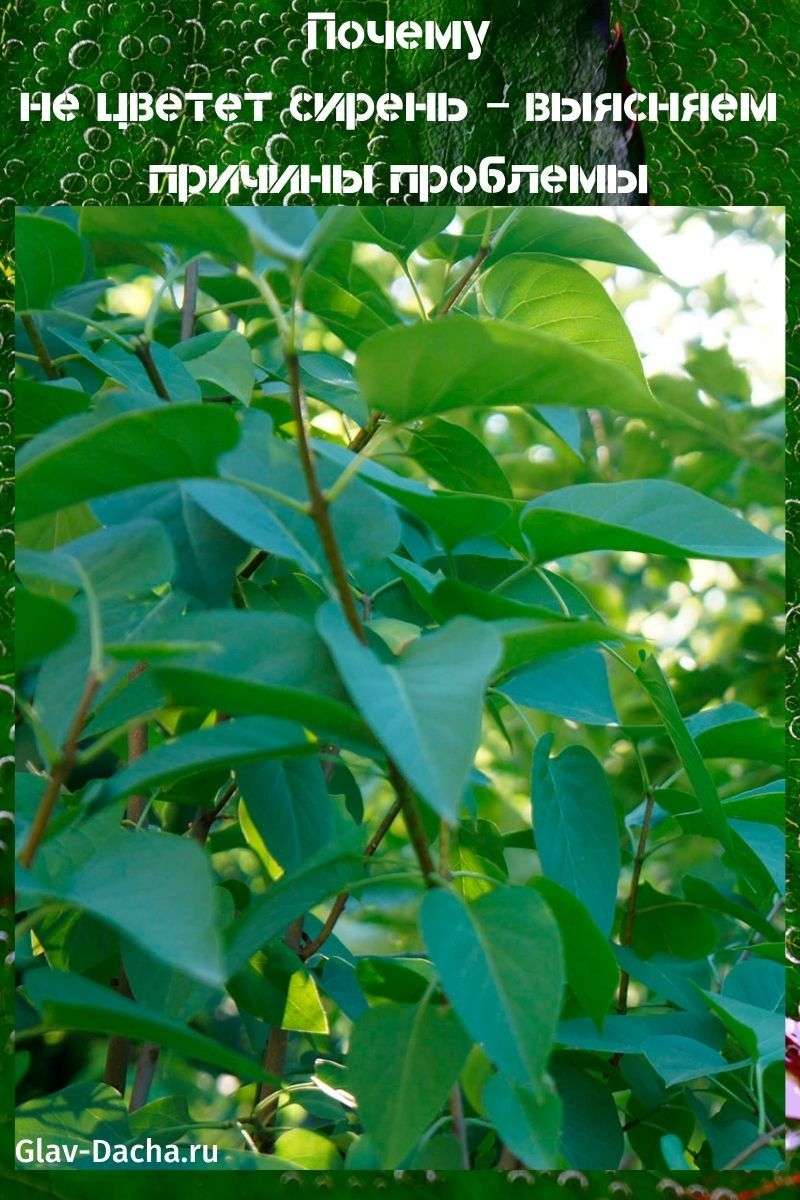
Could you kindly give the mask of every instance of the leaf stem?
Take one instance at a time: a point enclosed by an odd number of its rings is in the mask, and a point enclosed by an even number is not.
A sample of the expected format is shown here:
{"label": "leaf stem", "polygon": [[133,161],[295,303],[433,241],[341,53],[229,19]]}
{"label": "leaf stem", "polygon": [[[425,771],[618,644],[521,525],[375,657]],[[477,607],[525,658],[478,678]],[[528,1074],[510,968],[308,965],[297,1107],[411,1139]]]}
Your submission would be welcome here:
{"label": "leaf stem", "polygon": [[171,398],[161,375],[153,359],[150,341],[139,339],[133,342],[133,351],[142,364],[157,395],[166,402],[170,402]]}
{"label": "leaf stem", "polygon": [[181,310],[180,339],[181,343],[188,340],[194,335],[198,289],[199,261],[195,259],[187,264],[184,276],[184,291]]}
{"label": "leaf stem", "polygon": [[426,887],[433,888],[436,884],[437,875],[415,794],[410,785],[394,762],[389,759],[389,776],[401,807],[408,834],[422,872]]}
{"label": "leaf stem", "polygon": [[48,351],[36,322],[30,314],[24,314],[21,318],[23,327],[36,353],[36,358],[47,378],[53,380],[63,377],[63,373],[55,364]]}
{"label": "leaf stem", "polygon": [[80,322],[96,330],[118,345],[128,353],[134,353],[134,347],[107,324],[103,322],[66,309],[55,308],[50,311],[56,315]]}
{"label": "leaf stem", "polygon": [[[631,882],[625,913],[624,924],[620,941],[623,946],[630,946],[632,942],[636,916],[638,895],[655,801],[655,793],[648,776],[644,762],[637,748],[635,750],[646,787],[646,799],[641,828],[633,863]],[[630,974],[625,970],[621,972],[618,996],[618,1010],[620,1014],[626,1014],[628,1007],[628,996],[630,981]]]}
{"label": "leaf stem", "polygon": [[[306,961],[319,951],[331,935],[350,898],[350,891],[344,891],[337,896],[323,925],[316,937],[302,947],[299,952],[301,959]],[[373,857],[401,810],[400,798],[396,798],[365,848],[364,855],[367,858]]]}
{"label": "leaf stem", "polygon": [[90,673],[72,723],[66,737],[61,756],[53,765],[47,786],[37,809],[25,846],[19,856],[19,862],[26,870],[31,867],[39,846],[44,837],[64,784],[74,766],[78,741],[100,686],[100,680],[97,675]]}
{"label": "leaf stem", "polygon": [[771,1129],[767,1130],[725,1164],[721,1169],[727,1171],[736,1169],[763,1148],[781,1139],[786,1132],[787,1128],[785,1123]]}
{"label": "leaf stem", "polygon": [[298,355],[294,349],[286,348],[286,360],[293,413],[295,421],[302,467],[310,499],[310,514],[316,526],[343,611],[352,631],[361,643],[366,645],[366,636],[349,582],[345,565],[332,524],[329,509],[329,502],[320,485],[308,437],[305,417]]}
{"label": "leaf stem", "polygon": [[423,321],[428,321],[429,317],[416,283],[411,272],[407,261],[400,256],[397,256],[397,260],[409,284],[417,304],[420,315]]}
{"label": "leaf stem", "polygon": [[[257,1091],[255,1107],[258,1109],[260,1126],[259,1135],[254,1139],[261,1153],[271,1153],[274,1148],[274,1136],[270,1128],[280,1099],[281,1085],[288,1045],[288,1032],[279,1026],[274,1024],[269,1033],[262,1064],[276,1082],[272,1085],[261,1085]],[[290,948],[298,953],[302,939],[304,918],[300,916],[289,924],[284,939]]]}

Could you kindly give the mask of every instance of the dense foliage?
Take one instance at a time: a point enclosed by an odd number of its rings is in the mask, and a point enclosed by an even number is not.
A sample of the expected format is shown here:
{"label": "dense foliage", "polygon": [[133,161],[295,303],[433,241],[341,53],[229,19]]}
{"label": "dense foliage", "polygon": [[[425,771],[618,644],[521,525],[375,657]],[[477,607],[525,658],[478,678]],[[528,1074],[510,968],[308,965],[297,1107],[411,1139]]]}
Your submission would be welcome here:
{"label": "dense foliage", "polygon": [[[17,216],[18,654],[19,1136],[143,1137],[222,1145],[227,1167],[420,1167],[776,1167],[783,1105],[781,546],[775,539],[782,485],[781,402],[753,405],[748,377],[726,352],[695,345],[677,374],[646,378],[630,329],[601,281],[625,267],[630,299],[647,295],[659,268],[615,221],[560,210],[54,208]],[[773,212],[708,215],[727,236],[779,242]],[[730,305],[722,282],[709,304]]]}

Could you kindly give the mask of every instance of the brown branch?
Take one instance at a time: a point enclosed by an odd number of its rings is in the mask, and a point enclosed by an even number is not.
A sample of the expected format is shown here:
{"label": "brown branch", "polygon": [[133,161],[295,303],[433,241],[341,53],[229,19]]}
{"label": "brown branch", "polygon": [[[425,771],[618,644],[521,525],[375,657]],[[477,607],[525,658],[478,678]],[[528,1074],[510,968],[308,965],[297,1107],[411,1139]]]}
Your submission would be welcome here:
{"label": "brown branch", "polygon": [[[125,1092],[131,1043],[129,1039],[121,1035],[112,1035],[109,1039],[106,1056],[104,1074],[104,1083],[112,1087],[122,1096]],[[118,978],[111,981],[112,990],[127,998],[132,999],[131,989],[123,966],[121,963]]]}
{"label": "brown branch", "polygon": [[39,363],[48,379],[54,380],[63,377],[63,372],[56,365],[51,358],[35,320],[29,315],[25,314],[21,318],[22,325],[32,345]]}
{"label": "brown branch", "polygon": [[171,398],[161,375],[154,361],[149,342],[140,340],[134,343],[133,348],[135,354],[142,364],[156,393],[162,400],[169,402]]}
{"label": "brown branch", "polygon": [[[144,722],[130,730],[127,737],[128,751],[128,763],[133,762],[142,757],[147,751],[148,747],[148,724]],[[144,795],[131,795],[128,799],[126,809],[126,818],[134,824],[138,824],[146,810],[147,800]],[[147,669],[147,663],[139,663],[129,672],[128,679],[130,683]]]}
{"label": "brown branch", "polygon": [[237,790],[236,782],[232,782],[225,791],[215,807],[209,810],[201,810],[196,816],[189,830],[189,836],[201,845],[206,845],[212,826],[221,815],[227,805]]}
{"label": "brown branch", "polygon": [[[114,1034],[109,1037],[107,1046],[104,1076],[104,1081],[123,1095],[126,1087],[128,1063],[130,1058],[131,1040],[122,1035]],[[144,755],[148,747],[148,731],[146,722],[128,731],[128,759],[131,763]],[[126,806],[126,818],[134,824],[138,824],[146,810],[147,800],[143,795],[133,795],[128,798]],[[120,961],[118,980],[112,982],[112,987],[125,997],[133,999],[124,964]],[[139,663],[129,673],[128,678],[131,682],[146,669],[146,663]]]}
{"label": "brown branch", "polygon": [[193,337],[195,325],[198,285],[199,263],[195,260],[187,265],[184,275],[184,292],[181,310],[180,339],[181,343]]}
{"label": "brown branch", "polygon": [[251,578],[269,557],[269,553],[260,549],[239,573],[240,580],[247,580]]}
{"label": "brown branch", "polygon": [[721,1168],[724,1171],[736,1169],[754,1155],[761,1149],[779,1139],[785,1134],[787,1127],[785,1123],[766,1131],[754,1140],[751,1144],[736,1155]]}
{"label": "brown branch", "polygon": [[153,1042],[144,1042],[141,1047],[139,1052],[129,1104],[129,1112],[134,1112],[147,1103],[150,1089],[154,1078],[161,1048]]}
{"label": "brown branch", "polygon": [[292,406],[296,427],[302,467],[309,496],[311,516],[316,526],[342,607],[351,630],[362,644],[366,644],[366,636],[349,583],[346,569],[331,521],[328,501],[320,485],[307,433],[298,355],[293,351],[287,351],[286,356]]}
{"label": "brown branch", "polygon": [[62,787],[69,776],[75,763],[78,742],[100,685],[100,680],[95,675],[90,674],[62,750],[61,757],[53,765],[47,786],[40,802],[31,827],[26,844],[19,856],[19,863],[26,868],[30,868],[40,844],[45,834],[60,795]]}
{"label": "brown branch", "polygon": [[[277,1111],[281,1082],[284,1070],[288,1045],[288,1032],[278,1026],[273,1026],[269,1033],[263,1059],[263,1067],[277,1082],[269,1091],[270,1085],[260,1085],[256,1098],[260,1128],[259,1134],[255,1139],[260,1151],[267,1154],[273,1152],[274,1146],[273,1119]],[[285,940],[287,945],[298,953],[303,934],[303,916],[293,921],[286,930]]]}
{"label": "brown branch", "polygon": [[482,244],[478,249],[467,269],[443,302],[437,315],[441,317],[447,314],[466,290],[473,277],[489,254],[490,246]]}
{"label": "brown branch", "polygon": [[452,1124],[453,1134],[459,1146],[461,1158],[461,1168],[465,1170],[471,1169],[467,1128],[464,1113],[463,1098],[460,1085],[457,1081],[451,1090],[449,1098],[449,1106]]}
{"label": "brown branch", "polygon": [[355,453],[360,452],[369,442],[377,431],[384,414],[376,411],[372,413],[366,424],[358,431],[350,442],[348,448]]}
{"label": "brown branch", "polygon": [[[624,925],[620,941],[623,946],[631,946],[636,916],[636,908],[639,888],[655,800],[654,794],[651,789],[647,794],[643,819],[633,865],[630,890],[626,908]],[[621,972],[618,999],[618,1010],[620,1014],[626,1014],[630,977],[626,971]]]}
{"label": "brown branch", "polygon": [[[133,1112],[147,1103],[160,1054],[160,1046],[153,1042],[143,1042],[139,1051],[129,1105],[129,1111]],[[192,824],[189,835],[201,845],[205,845],[213,824],[218,818],[236,791],[236,783],[231,783],[213,809],[201,811]],[[109,1045],[109,1054],[111,1050],[111,1039]]]}
{"label": "brown branch", "polygon": [[[489,254],[491,248],[490,244],[482,244],[479,248],[465,272],[443,302],[439,310],[434,315],[433,320],[446,316],[467,288],[473,277]],[[378,429],[385,413],[376,411],[371,414],[368,421],[356,434],[350,442],[348,448],[355,453],[359,453],[371,441]]]}
{"label": "brown branch", "polygon": [[435,886],[434,878],[436,871],[415,795],[410,785],[391,758],[388,764],[389,776],[400,804],[407,830],[424,878],[426,887],[431,888]]}
{"label": "brown branch", "polygon": [[[345,891],[338,895],[334,901],[322,928],[315,938],[304,945],[299,952],[301,960],[306,961],[319,951],[331,935],[339,918],[344,910],[349,898],[349,892]],[[401,810],[401,799],[396,798],[367,845],[364,852],[366,858],[373,857]]]}

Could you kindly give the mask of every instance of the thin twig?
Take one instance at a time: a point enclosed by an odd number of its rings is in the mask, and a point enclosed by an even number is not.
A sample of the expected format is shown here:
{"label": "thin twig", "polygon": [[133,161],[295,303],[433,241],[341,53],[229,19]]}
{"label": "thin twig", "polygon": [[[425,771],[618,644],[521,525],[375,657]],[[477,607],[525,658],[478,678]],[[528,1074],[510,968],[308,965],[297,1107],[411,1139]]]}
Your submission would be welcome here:
{"label": "thin twig", "polygon": [[161,375],[153,359],[150,343],[140,340],[134,343],[134,352],[144,368],[156,394],[165,402],[169,402],[171,398]]}
{"label": "thin twig", "polygon": [[[635,923],[638,894],[655,800],[652,788],[647,792],[642,824],[632,871],[631,884],[626,908],[624,925],[620,941],[623,946],[631,946]],[[618,999],[618,1010],[620,1014],[626,1014],[630,979],[628,972],[621,971]]]}
{"label": "thin twig", "polygon": [[[148,724],[144,722],[130,729],[127,736],[128,752],[128,760],[129,764],[139,759],[148,751]],[[144,795],[131,795],[128,799],[126,809],[126,817],[132,824],[137,825],[144,814],[148,801]],[[146,670],[146,663],[138,663],[129,673],[127,681],[131,682]]]}
{"label": "thin twig", "polygon": [[415,795],[410,785],[391,758],[388,764],[389,776],[401,806],[405,824],[427,887],[432,889],[435,885],[436,870],[431,854],[427,838]]}
{"label": "thin twig", "polygon": [[475,274],[489,254],[490,246],[481,244],[466,270],[441,305],[438,315],[443,316],[447,314],[466,290]]}
{"label": "thin twig", "polygon": [[55,364],[45,344],[35,320],[30,315],[24,314],[21,319],[23,327],[35,351],[37,359],[47,378],[53,380],[63,377],[63,372]]}
{"label": "thin twig", "polygon": [[198,286],[199,263],[196,258],[186,266],[184,277],[184,291],[181,310],[180,335],[180,342],[188,340],[193,336],[195,327]]}
{"label": "thin twig", "polygon": [[379,412],[373,412],[367,422],[356,434],[350,442],[348,448],[355,453],[359,453],[369,442],[376,432],[383,417],[383,414]]}
{"label": "thin twig", "polygon": [[[301,958],[306,961],[319,951],[331,935],[339,918],[344,910],[349,898],[349,892],[345,891],[339,894],[334,901],[322,928],[315,938],[304,945],[299,952]],[[401,810],[401,799],[396,798],[367,845],[364,852],[366,858],[373,857]]]}
{"label": "thin twig", "polygon": [[721,1169],[725,1171],[736,1169],[763,1148],[778,1140],[785,1134],[787,1127],[785,1123],[766,1131],[724,1165]]}
{"label": "thin twig", "polygon": [[129,1112],[134,1112],[147,1103],[150,1089],[154,1078],[161,1048],[155,1043],[151,1042],[144,1042],[139,1050],[129,1104]]}
{"label": "thin twig", "polygon": [[[278,1082],[273,1086],[261,1084],[257,1091],[254,1109],[258,1109],[260,1127],[259,1136],[255,1138],[259,1150],[263,1153],[272,1153],[275,1139],[271,1127],[278,1105],[288,1046],[288,1032],[275,1024],[269,1033],[263,1059],[263,1067]],[[303,935],[303,916],[293,921],[286,930],[285,940],[287,945],[298,953]]]}
{"label": "thin twig", "polygon": [[52,767],[49,780],[32,823],[26,844],[19,856],[19,862],[25,868],[30,868],[40,844],[45,834],[60,795],[61,789],[74,766],[79,739],[100,685],[100,680],[95,674],[90,674],[74,718],[67,735],[60,758]]}
{"label": "thin twig", "polygon": [[307,434],[298,354],[290,349],[286,354],[286,360],[293,413],[296,425],[302,467],[309,496],[311,515],[320,538],[342,608],[352,631],[362,644],[366,644],[366,636],[349,582],[346,569],[332,525],[329,509],[329,503],[320,485]]}
{"label": "thin twig", "polygon": [[[764,935],[760,932],[756,931],[736,961],[737,965],[745,961],[751,956],[753,948],[762,942],[766,940]],[[783,907],[785,903],[785,898],[779,895],[774,902],[766,918],[767,923],[771,924]]]}
{"label": "thin twig", "polygon": [[[111,1034],[107,1044],[104,1081],[115,1088],[122,1096],[125,1092],[128,1062],[130,1058],[131,1040],[121,1034]],[[148,728],[146,723],[142,723],[129,730],[127,737],[129,763],[136,761],[146,753],[148,746]],[[126,804],[126,817],[134,825],[138,825],[147,812],[149,802],[144,795],[130,795]],[[124,965],[121,960],[115,989],[120,994],[132,1000],[133,998]],[[139,663],[129,672],[128,681],[132,681],[146,669],[146,663]]]}
{"label": "thin twig", "polygon": [[449,1098],[449,1106],[452,1124],[453,1134],[459,1146],[461,1158],[461,1168],[468,1171],[471,1167],[467,1127],[465,1121],[463,1099],[460,1085],[457,1081],[451,1090]]}
{"label": "thin twig", "polygon": [[227,805],[237,790],[236,782],[232,782],[226,789],[213,809],[200,811],[194,819],[189,832],[189,836],[201,845],[206,845],[212,826],[221,815]]}
{"label": "thin twig", "polygon": [[[126,1083],[131,1044],[130,1039],[121,1035],[112,1035],[109,1039],[106,1056],[104,1074],[104,1083],[114,1088],[120,1095],[124,1095]],[[124,967],[121,963],[118,977],[111,981],[112,990],[127,998],[132,1000],[132,994]]]}

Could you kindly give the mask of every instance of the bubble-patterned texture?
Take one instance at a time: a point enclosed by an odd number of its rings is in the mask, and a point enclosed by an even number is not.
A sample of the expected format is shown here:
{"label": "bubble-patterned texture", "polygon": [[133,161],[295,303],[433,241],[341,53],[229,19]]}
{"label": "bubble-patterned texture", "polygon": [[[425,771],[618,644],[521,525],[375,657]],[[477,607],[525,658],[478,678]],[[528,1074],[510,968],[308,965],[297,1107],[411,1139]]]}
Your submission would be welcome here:
{"label": "bubble-patterned texture", "polygon": [[644,124],[653,202],[688,205],[753,204],[788,205],[798,189],[795,120],[800,81],[800,54],[798,36],[800,6],[793,0],[628,0],[618,6],[626,33],[634,86],[641,92],[750,92],[758,97],[769,91],[777,94],[778,119],[775,123],[710,122],[706,124]]}
{"label": "bubble-patterned texture", "polygon": [[[573,94],[611,86],[615,65],[607,54],[611,39],[607,0],[551,0],[545,5],[509,0],[499,9],[483,1],[353,0],[335,5],[339,20],[465,19],[494,18],[486,47],[479,60],[468,61],[466,49],[394,51],[373,44],[355,51],[308,49],[304,28],[308,12],[326,9],[316,0],[233,2],[226,0],[146,0],[136,5],[136,23],[125,0],[54,0],[20,0],[15,17],[7,15],[6,48],[8,91],[16,109],[18,91],[57,93],[70,87],[82,105],[75,121],[11,125],[12,138],[4,160],[2,192],[7,204],[68,202],[119,205],[152,203],[146,180],[149,165],[169,163],[273,164],[342,162],[346,167],[372,163],[378,180],[386,181],[386,163],[440,162],[476,164],[483,156],[499,154],[520,163],[627,162],[628,149],[623,130],[614,126],[524,124],[521,119],[526,90],[562,90]],[[339,124],[293,121],[286,105],[295,86],[328,93],[339,90],[368,92],[445,91],[469,101],[471,114],[463,122],[438,124],[394,122],[347,131]],[[124,129],[92,119],[97,94],[125,91],[161,92],[168,87],[212,93],[271,91],[263,123],[210,121],[134,122]],[[369,203],[383,203],[389,194],[382,181]],[[510,102],[510,110],[486,110],[491,100]],[[197,202],[220,203],[220,196],[202,196]],[[475,191],[468,202],[490,199]],[[442,192],[439,203],[458,198]]]}

